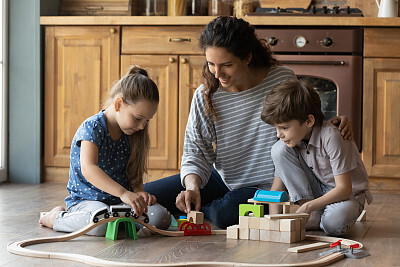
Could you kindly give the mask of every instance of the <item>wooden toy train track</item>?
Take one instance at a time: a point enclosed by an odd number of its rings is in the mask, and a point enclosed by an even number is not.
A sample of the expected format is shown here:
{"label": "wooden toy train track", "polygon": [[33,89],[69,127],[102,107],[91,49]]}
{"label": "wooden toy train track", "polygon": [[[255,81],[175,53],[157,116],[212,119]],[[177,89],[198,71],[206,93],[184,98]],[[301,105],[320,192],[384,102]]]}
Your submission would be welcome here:
{"label": "wooden toy train track", "polygon": [[[31,245],[55,242],[64,242],[78,237],[103,224],[117,220],[119,217],[108,217],[110,218],[100,220],[96,223],[92,222],[85,227],[75,232],[61,236],[30,239],[15,242],[8,244],[7,248],[8,252],[19,255],[32,257],[43,258],[58,259],[74,261],[94,266],[147,266],[145,267],[154,266],[172,267],[175,266],[225,266],[233,267],[239,266],[243,267],[262,266],[270,267],[275,266],[325,266],[337,261],[345,257],[341,252],[336,252],[313,260],[302,262],[283,264],[254,264],[246,263],[224,262],[191,262],[171,263],[155,264],[118,262],[114,261],[105,260],[90,256],[70,253],[50,252],[34,250],[26,248]],[[150,229],[159,234],[173,237],[184,236],[184,231],[173,231],[161,230],[138,219],[131,218],[136,222]],[[336,242],[338,238],[324,236],[306,235],[306,239],[310,240],[328,242]],[[341,239],[342,245],[347,246],[358,244],[360,249],[364,246],[359,242],[347,239]],[[226,230],[211,230],[211,234],[226,234]]]}

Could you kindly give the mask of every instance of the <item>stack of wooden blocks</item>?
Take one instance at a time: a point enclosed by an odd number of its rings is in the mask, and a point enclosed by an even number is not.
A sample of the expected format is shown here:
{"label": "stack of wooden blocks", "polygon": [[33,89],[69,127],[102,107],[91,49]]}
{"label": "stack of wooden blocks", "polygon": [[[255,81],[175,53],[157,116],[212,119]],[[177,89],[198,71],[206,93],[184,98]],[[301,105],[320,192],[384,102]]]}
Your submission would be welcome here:
{"label": "stack of wooden blocks", "polygon": [[239,225],[234,225],[227,228],[227,239],[243,239],[264,241],[286,243],[294,243],[305,239],[305,224],[309,215],[304,213],[298,214],[294,213],[292,214],[288,214],[266,215],[262,217],[248,216],[239,216]]}

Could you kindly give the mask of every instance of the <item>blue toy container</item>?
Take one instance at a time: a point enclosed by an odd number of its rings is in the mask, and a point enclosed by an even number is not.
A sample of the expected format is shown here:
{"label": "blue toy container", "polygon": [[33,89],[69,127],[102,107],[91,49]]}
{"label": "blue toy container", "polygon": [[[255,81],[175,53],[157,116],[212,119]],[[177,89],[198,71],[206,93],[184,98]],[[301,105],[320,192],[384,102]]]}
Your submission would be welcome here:
{"label": "blue toy container", "polygon": [[271,191],[261,190],[257,190],[254,195],[253,200],[257,201],[276,202],[285,202],[289,201],[289,197],[286,191]]}

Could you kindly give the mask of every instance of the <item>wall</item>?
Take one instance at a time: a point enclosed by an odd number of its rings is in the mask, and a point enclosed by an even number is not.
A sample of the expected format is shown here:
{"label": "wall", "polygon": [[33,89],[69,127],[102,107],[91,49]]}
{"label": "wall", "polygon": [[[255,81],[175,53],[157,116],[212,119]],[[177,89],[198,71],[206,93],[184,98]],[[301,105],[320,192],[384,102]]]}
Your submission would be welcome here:
{"label": "wall", "polygon": [[40,183],[41,126],[41,98],[40,75],[40,49],[39,0],[10,0],[9,3],[9,107],[9,155],[8,178],[10,182],[27,183]]}
{"label": "wall", "polygon": [[40,15],[57,15],[58,1],[50,0],[9,0],[9,111],[9,122],[8,181],[18,183],[40,183],[41,171],[42,135],[42,107],[43,103],[41,85],[41,38]]}

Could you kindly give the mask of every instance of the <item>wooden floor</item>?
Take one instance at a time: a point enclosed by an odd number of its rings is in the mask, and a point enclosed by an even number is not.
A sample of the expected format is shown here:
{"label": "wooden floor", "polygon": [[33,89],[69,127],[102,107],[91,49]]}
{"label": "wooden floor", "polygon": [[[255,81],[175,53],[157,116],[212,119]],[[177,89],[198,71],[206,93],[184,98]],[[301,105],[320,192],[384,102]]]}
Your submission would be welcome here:
{"label": "wooden floor", "polygon": [[[297,254],[287,252],[288,247],[311,243],[309,241],[293,244],[287,244],[257,241],[227,239],[223,236],[214,236],[168,237],[162,236],[139,237],[138,240],[124,239],[114,241],[98,237],[83,236],[67,242],[35,245],[28,247],[31,249],[57,252],[78,253],[115,261],[145,263],[157,263],[199,261],[235,262],[250,263],[290,263],[308,260],[316,258],[322,250]],[[25,257],[12,254],[7,252],[7,244],[16,241],[32,238],[62,235],[50,229],[39,226],[38,221],[40,211],[48,211],[56,205],[62,205],[67,192],[64,184],[42,184],[38,185],[0,184],[0,266],[73,266],[84,266],[83,264],[70,261]],[[374,201],[372,205],[366,207],[367,213],[367,222],[357,222],[355,229],[347,238],[361,242],[372,256],[362,259],[344,259],[330,266],[400,266],[400,194],[394,194],[374,193]],[[307,232],[307,234],[322,234],[322,232]]]}

